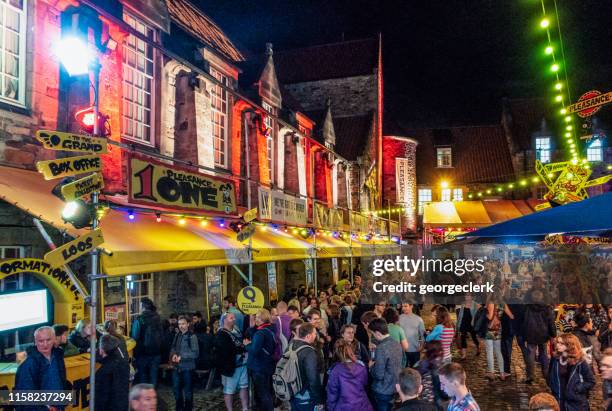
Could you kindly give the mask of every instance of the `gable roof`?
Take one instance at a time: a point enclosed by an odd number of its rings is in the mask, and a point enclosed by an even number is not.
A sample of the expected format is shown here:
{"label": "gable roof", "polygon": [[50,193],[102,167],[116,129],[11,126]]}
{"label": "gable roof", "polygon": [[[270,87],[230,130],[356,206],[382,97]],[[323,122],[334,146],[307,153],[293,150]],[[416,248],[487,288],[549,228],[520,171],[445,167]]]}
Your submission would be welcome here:
{"label": "gable roof", "polygon": [[356,161],[358,156],[363,155],[371,132],[374,128],[374,118],[373,114],[364,114],[366,115],[343,117],[333,117],[336,140],[335,145],[335,151],[344,158],[350,161]]}
{"label": "gable roof", "polygon": [[236,62],[243,61],[244,57],[242,54],[219,27],[212,20],[196,7],[187,0],[166,0],[168,11],[173,22],[230,60]]}
{"label": "gable roof", "polygon": [[[502,127],[498,125],[491,126],[479,126],[457,127],[442,129],[426,129],[408,130],[406,136],[414,138],[419,142],[417,150],[417,183],[430,185],[437,184],[443,180],[450,180],[454,185],[467,184],[500,182],[511,181],[514,177],[512,161],[506,138]],[[437,168],[436,146],[448,146],[452,147],[452,168]]]}
{"label": "gable roof", "polygon": [[543,125],[543,121],[548,120],[545,99],[537,98],[526,98],[524,99],[506,99],[503,103],[503,110],[504,114],[508,115],[510,122],[509,126],[512,139],[515,144],[517,149],[524,150],[532,149],[532,138],[533,134],[541,130]]}
{"label": "gable roof", "polygon": [[319,45],[305,48],[281,51],[275,51],[274,58],[278,80],[284,84],[290,84],[328,79],[352,77],[363,75],[371,75],[378,66],[378,53],[379,43],[377,38],[366,39]]}

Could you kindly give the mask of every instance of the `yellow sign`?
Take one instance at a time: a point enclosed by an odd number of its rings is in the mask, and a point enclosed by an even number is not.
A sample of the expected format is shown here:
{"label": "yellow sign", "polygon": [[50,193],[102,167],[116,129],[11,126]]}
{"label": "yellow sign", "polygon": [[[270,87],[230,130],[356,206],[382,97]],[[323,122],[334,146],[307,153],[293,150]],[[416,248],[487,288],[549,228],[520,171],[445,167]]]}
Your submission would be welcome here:
{"label": "yellow sign", "polygon": [[107,153],[107,139],[56,131],[44,130],[40,130],[36,132],[36,137],[43,145],[46,149],[79,152],[87,152],[99,154],[103,154]]}
{"label": "yellow sign", "polygon": [[52,267],[50,263],[41,259],[29,258],[0,260],[0,280],[10,276],[25,272],[35,274],[47,287],[53,296],[54,300],[54,319],[55,323],[65,324],[72,329],[79,320],[84,318],[84,302],[76,287],[64,269]]}
{"label": "yellow sign", "polygon": [[45,255],[45,260],[54,267],[60,267],[91,251],[96,247],[104,243],[101,229],[96,229],[87,234],[77,238],[72,241],[61,246],[50,252]]}
{"label": "yellow sign", "polygon": [[61,191],[62,195],[66,201],[72,201],[97,191],[101,191],[104,187],[104,181],[102,176],[99,172],[65,185],[61,187]]}
{"label": "yellow sign", "polygon": [[202,210],[228,213],[236,213],[235,187],[234,182],[207,175],[194,173],[172,166],[137,156],[131,156],[129,163],[130,173],[129,184],[129,199],[131,203],[147,205],[165,206],[180,210]]}
{"label": "yellow sign", "polygon": [[256,314],[264,305],[264,295],[262,291],[256,287],[252,286],[247,286],[240,290],[238,294],[237,300],[238,308],[246,314]]}
{"label": "yellow sign", "polygon": [[249,222],[253,220],[257,217],[258,209],[259,208],[253,208],[253,209],[246,211],[243,216],[244,221],[248,223]]}
{"label": "yellow sign", "polygon": [[87,155],[85,156],[81,156],[56,159],[55,160],[39,161],[36,166],[39,172],[41,172],[46,180],[61,178],[91,172],[102,171],[102,163],[100,157],[97,155]]}

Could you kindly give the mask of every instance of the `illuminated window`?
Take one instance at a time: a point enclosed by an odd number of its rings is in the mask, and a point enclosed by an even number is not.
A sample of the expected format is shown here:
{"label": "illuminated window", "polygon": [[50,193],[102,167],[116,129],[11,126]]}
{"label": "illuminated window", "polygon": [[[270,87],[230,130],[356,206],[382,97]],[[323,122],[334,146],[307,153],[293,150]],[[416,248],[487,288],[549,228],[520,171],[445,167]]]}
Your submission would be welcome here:
{"label": "illuminated window", "polygon": [[550,158],[551,154],[550,139],[548,136],[543,138],[536,138],[536,158],[543,163],[548,163],[552,159]]}
{"label": "illuminated window", "polygon": [[442,189],[441,192],[441,201],[451,201],[451,189],[447,189],[449,188],[445,189]]}
{"label": "illuminated window", "polygon": [[423,205],[432,201],[432,190],[430,189],[419,189],[418,192],[418,211],[419,215],[423,214]]}
{"label": "illuminated window", "polygon": [[26,0],[4,0],[0,2],[0,101],[8,102],[12,104],[25,105],[25,100],[24,93],[26,72],[25,74],[26,36]]}
{"label": "illuminated window", "polygon": [[[228,115],[229,111],[228,98],[228,92],[218,85],[213,85],[211,89],[211,110],[214,145],[215,165],[221,167],[227,168],[228,164],[227,158],[228,156]],[[230,79],[211,67],[209,73],[225,86],[229,86],[229,80]]]}
{"label": "illuminated window", "polygon": [[[266,151],[267,161],[269,173],[269,181],[272,182],[274,173],[273,174],[274,166],[274,121],[272,117],[264,114],[264,125],[268,131],[268,135],[266,139]],[[262,106],[266,111],[270,113],[275,114],[275,110],[272,106],[265,102],[262,102]]]}
{"label": "illuminated window", "polygon": [[[154,145],[154,134],[153,130],[154,122],[153,94],[154,86],[154,48],[150,45],[132,35],[128,35],[123,47],[123,94],[122,133],[123,137],[151,145]],[[155,41],[155,31],[144,23],[128,13],[124,13],[124,21],[151,41]]]}
{"label": "illuminated window", "polygon": [[463,190],[460,188],[457,188],[453,189],[453,201],[463,201]]}
{"label": "illuminated window", "polygon": [[127,275],[127,281],[129,312],[130,320],[132,325],[136,319],[141,313],[141,300],[146,297],[153,299],[153,279],[151,274],[143,274],[141,275]]}
{"label": "illuminated window", "polygon": [[596,139],[588,146],[587,151],[587,160],[590,161],[603,161],[603,153],[601,141],[600,139]]}
{"label": "illuminated window", "polygon": [[437,148],[437,167],[440,168],[447,168],[452,167],[452,151],[450,147],[445,147],[447,148]]}

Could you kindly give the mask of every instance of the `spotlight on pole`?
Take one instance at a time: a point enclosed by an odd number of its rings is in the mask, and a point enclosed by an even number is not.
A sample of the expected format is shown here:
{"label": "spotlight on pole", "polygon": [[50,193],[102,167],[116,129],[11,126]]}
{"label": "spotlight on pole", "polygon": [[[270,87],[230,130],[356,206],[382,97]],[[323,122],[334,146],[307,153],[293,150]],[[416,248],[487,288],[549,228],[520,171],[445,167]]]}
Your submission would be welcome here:
{"label": "spotlight on pole", "polygon": [[90,205],[81,200],[77,200],[66,203],[61,215],[64,222],[70,223],[77,229],[90,227],[95,214],[95,209]]}
{"label": "spotlight on pole", "polygon": [[54,44],[53,51],[70,76],[84,75],[89,73],[90,64],[92,63],[95,57],[86,41],[74,35],[68,35],[61,38],[58,42]]}

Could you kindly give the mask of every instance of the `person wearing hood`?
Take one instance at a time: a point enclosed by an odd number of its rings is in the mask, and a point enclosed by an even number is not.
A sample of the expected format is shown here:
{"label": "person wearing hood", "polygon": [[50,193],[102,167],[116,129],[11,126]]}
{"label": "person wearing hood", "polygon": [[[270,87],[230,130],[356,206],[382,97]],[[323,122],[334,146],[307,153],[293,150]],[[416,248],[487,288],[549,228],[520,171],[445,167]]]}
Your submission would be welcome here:
{"label": "person wearing hood", "polygon": [[351,411],[357,409],[365,411],[374,411],[367,397],[368,370],[362,362],[358,360],[353,350],[353,345],[347,341],[341,338],[335,345],[334,356],[336,361],[335,365],[331,368],[327,385],[327,409],[330,411]]}
{"label": "person wearing hood", "polygon": [[100,338],[99,351],[101,366],[96,372],[95,397],[95,409],[101,411],[127,411],[129,404],[129,366],[128,357],[121,352],[120,345],[120,340],[116,337],[110,334],[105,334]]}
{"label": "person wearing hood", "polygon": [[264,411],[273,411],[272,382],[272,375],[274,372],[276,362],[273,357],[276,347],[276,332],[275,328],[271,323],[271,317],[270,312],[266,309],[260,309],[255,316],[255,326],[248,330],[253,339],[244,338],[244,342],[245,348],[248,354],[247,359],[247,368],[250,372],[260,409]]}
{"label": "person wearing hood", "polygon": [[144,383],[149,383],[156,387],[159,367],[161,360],[161,354],[163,342],[163,331],[160,316],[156,313],[157,309],[150,298],[145,297],[141,299],[141,313],[132,324],[131,337],[136,341],[136,345],[134,349],[134,365],[136,369],[135,384]]}
{"label": "person wearing hood", "polygon": [[[521,332],[527,346],[527,354],[526,369],[527,377],[524,383],[529,384],[533,382],[536,357],[537,353],[538,361],[542,368],[542,372],[545,378],[547,377],[549,362],[550,361],[547,352],[547,342],[556,336],[556,329],[554,321],[554,314],[550,306],[536,303],[537,304],[528,304],[525,309],[523,322]],[[544,297],[543,293],[539,290],[533,290],[531,297],[533,301],[542,301]]]}

